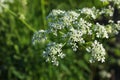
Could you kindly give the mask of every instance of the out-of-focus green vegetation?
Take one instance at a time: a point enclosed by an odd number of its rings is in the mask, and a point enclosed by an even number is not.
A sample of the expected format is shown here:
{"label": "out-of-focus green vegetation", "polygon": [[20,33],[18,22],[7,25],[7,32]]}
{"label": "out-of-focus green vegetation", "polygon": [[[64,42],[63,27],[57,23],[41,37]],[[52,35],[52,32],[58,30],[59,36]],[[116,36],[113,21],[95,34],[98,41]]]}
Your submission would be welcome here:
{"label": "out-of-focus green vegetation", "polygon": [[[108,55],[105,63],[96,63],[90,64],[88,61],[89,54],[85,54],[80,52],[77,53],[79,54],[73,54],[71,50],[68,50],[68,52],[66,56],[62,61],[61,59],[60,65],[57,67],[45,62],[45,60],[41,55],[44,45],[33,46],[31,41],[34,31],[36,31],[40,29],[45,29],[47,28],[47,24],[46,17],[51,10],[54,9],[72,10],[81,8],[86,7],[90,7],[95,6],[99,8],[107,4],[103,4],[97,0],[14,0],[14,3],[10,4],[9,10],[4,11],[6,12],[0,13],[0,80],[110,80],[108,79],[103,77],[99,74],[105,71],[109,72],[104,75],[109,74],[111,75],[111,79],[114,80],[120,79],[120,41],[118,36],[117,40],[118,42],[114,39],[113,38],[108,41],[106,45],[106,48],[108,52]],[[27,4],[24,2],[27,1]]]}

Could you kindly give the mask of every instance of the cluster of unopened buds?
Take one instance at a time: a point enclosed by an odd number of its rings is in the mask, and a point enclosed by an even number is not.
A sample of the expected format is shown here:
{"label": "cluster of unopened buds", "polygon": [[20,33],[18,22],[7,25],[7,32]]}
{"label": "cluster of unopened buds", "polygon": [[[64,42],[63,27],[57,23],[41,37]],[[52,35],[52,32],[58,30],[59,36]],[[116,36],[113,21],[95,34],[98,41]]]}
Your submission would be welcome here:
{"label": "cluster of unopened buds", "polygon": [[[48,16],[47,15],[48,25],[49,28],[46,30],[40,30],[34,34],[32,40],[34,45],[35,44],[48,40],[49,40],[49,44],[48,41],[45,43],[48,43],[46,48],[43,52],[43,57],[47,58],[46,59],[46,61],[50,61],[51,62],[55,65],[59,65],[59,63],[58,59],[60,59],[64,58],[67,53],[62,49],[66,46],[68,46],[75,52],[81,49],[78,47],[83,47],[82,49],[84,50],[88,53],[91,53],[91,56],[89,61],[92,63],[96,61],[105,62],[105,59],[106,51],[104,48],[102,42],[101,44],[101,40],[106,38],[107,39],[112,35],[118,34],[118,32],[120,29],[120,23],[119,19],[116,23],[112,20],[108,20],[108,24],[100,23],[96,20],[99,20],[104,15],[107,17],[112,17],[114,12],[114,8],[113,7],[109,5],[110,6],[100,9],[96,9],[95,7],[91,8],[85,8],[73,11],[74,10],[69,11],[59,10],[52,10]],[[106,0],[100,0],[104,2]],[[110,0],[111,2],[113,1],[111,0]],[[116,4],[115,2],[114,4]]]}

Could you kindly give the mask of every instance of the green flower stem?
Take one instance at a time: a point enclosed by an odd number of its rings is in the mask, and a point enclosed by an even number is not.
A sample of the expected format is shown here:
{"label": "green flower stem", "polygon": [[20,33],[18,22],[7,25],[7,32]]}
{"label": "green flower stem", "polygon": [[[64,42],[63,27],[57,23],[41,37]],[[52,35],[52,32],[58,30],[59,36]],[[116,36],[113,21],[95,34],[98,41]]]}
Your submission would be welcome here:
{"label": "green flower stem", "polygon": [[45,25],[46,27],[46,18],[45,20],[46,15],[44,14],[46,14],[45,10],[45,6],[43,5],[45,5],[45,1],[43,0],[41,0],[41,4],[42,16],[44,27],[44,29],[46,29]]}
{"label": "green flower stem", "polygon": [[27,28],[33,32],[37,31],[31,27],[26,21],[20,18],[19,17],[16,13],[11,10],[8,9],[1,5],[0,6],[3,7],[5,10],[6,8],[6,12],[7,11],[12,15],[17,18],[19,19],[17,20],[20,20]]}
{"label": "green flower stem", "polygon": [[[20,18],[18,18],[27,28],[33,32],[37,31],[31,27],[26,21]],[[15,15],[17,14],[12,11],[8,9],[7,11],[13,15],[13,16],[17,17],[19,16]]]}

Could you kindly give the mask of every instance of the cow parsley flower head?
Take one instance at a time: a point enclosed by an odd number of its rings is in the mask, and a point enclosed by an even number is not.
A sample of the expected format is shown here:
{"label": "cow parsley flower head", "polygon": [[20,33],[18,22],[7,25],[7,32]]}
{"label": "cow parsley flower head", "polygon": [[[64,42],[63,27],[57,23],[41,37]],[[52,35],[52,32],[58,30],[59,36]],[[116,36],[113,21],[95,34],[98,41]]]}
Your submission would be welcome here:
{"label": "cow parsley flower head", "polygon": [[65,29],[63,28],[67,27],[70,27],[72,25],[73,21],[75,21],[77,19],[79,19],[77,18],[81,15],[74,11],[66,11],[58,10],[54,10],[48,15],[47,19],[48,17],[48,20],[50,20],[48,24],[49,28],[50,26],[50,31],[55,33],[56,36],[57,34],[56,35],[57,30]]}
{"label": "cow parsley flower head", "polygon": [[120,20],[118,20],[117,23],[117,30],[120,30]]}
{"label": "cow parsley flower head", "polygon": [[46,59],[46,61],[51,61],[54,65],[58,66],[59,64],[58,58],[64,58],[65,56],[65,55],[62,51],[63,44],[60,43],[60,44],[53,42],[48,44],[46,49],[45,50],[44,52],[43,50],[43,57],[47,58]]}
{"label": "cow parsley flower head", "polygon": [[120,20],[117,21],[117,23],[113,23],[115,22],[111,20],[109,20],[109,25],[107,27],[107,32],[110,34],[118,34],[120,29]]}
{"label": "cow parsley flower head", "polygon": [[101,16],[102,14],[112,17],[113,16],[114,8],[112,6],[108,6],[108,8],[103,8],[99,13]]}
{"label": "cow parsley flower head", "polygon": [[47,17],[48,18],[52,17],[52,19],[56,18],[61,15],[61,16],[66,12],[62,10],[52,10]]}
{"label": "cow parsley flower head", "polygon": [[68,11],[63,15],[65,16],[61,17],[61,19],[63,22],[63,23],[66,27],[70,27],[75,20],[77,20],[80,15],[80,14],[74,11]]}
{"label": "cow parsley flower head", "polygon": [[77,42],[81,43],[85,43],[84,39],[82,37],[83,34],[81,30],[77,30],[73,28],[71,28],[69,34],[68,32],[69,36],[69,41],[68,41],[71,46],[72,44],[73,51],[76,51],[78,47],[77,44]]}
{"label": "cow parsley flower head", "polygon": [[36,32],[35,32],[33,36],[32,41],[33,45],[35,45],[35,44],[46,40],[47,39],[46,34],[47,32],[44,30],[40,30]]}
{"label": "cow parsley flower head", "polygon": [[65,26],[63,22],[60,18],[60,17],[64,16],[65,11],[59,10],[52,10],[47,17],[49,29],[50,32],[57,36],[57,30],[60,30],[64,28]]}
{"label": "cow parsley flower head", "polygon": [[80,10],[82,14],[86,14],[86,16],[90,16],[91,18],[96,19],[97,15],[99,10],[98,10],[94,7],[92,8],[84,8]]}
{"label": "cow parsley flower head", "polygon": [[82,18],[81,17],[78,21],[78,22],[75,23],[77,29],[81,31],[82,33],[86,35],[86,34],[91,35],[92,34],[92,30],[90,29],[92,25],[92,24],[86,21]]}
{"label": "cow parsley flower head", "polygon": [[98,23],[96,23],[94,30],[96,34],[96,37],[101,38],[108,38],[109,37],[106,29],[105,26],[101,25]]}
{"label": "cow parsley flower head", "polygon": [[71,28],[70,32],[71,31],[69,34],[70,34],[70,39],[71,41],[83,43],[84,41],[82,37],[83,34],[82,31],[74,29],[75,28]]}
{"label": "cow parsley flower head", "polygon": [[[62,51],[63,46],[67,44],[67,46],[71,46],[71,47],[73,50],[74,51],[80,50],[84,50],[86,47],[86,51],[89,53],[91,53],[90,63],[91,61],[91,63],[96,61],[105,62],[105,58],[106,52],[102,44],[100,44],[97,40],[99,40],[103,39],[104,38],[108,38],[110,37],[109,34],[117,34],[120,29],[120,21],[115,22],[111,20],[107,24],[101,25],[103,24],[96,21],[102,20],[105,17],[110,17],[106,19],[112,18],[114,12],[114,8],[110,6],[107,7],[107,6],[101,9],[96,9],[95,7],[91,8],[85,8],[78,10],[65,11],[63,10],[52,10],[48,16],[47,17],[48,23],[48,27],[49,27],[46,31],[42,30],[39,31],[34,34],[32,40],[34,45],[36,42],[40,42],[47,39],[46,37],[51,37],[49,41],[50,42],[47,46],[45,50],[43,52],[43,57],[45,57],[47,62],[48,61],[49,61],[58,66],[59,62],[59,58],[60,59],[65,57],[65,55]],[[114,0],[108,0],[106,1],[114,2]],[[104,2],[107,0],[102,0],[100,1]],[[117,3],[113,3],[113,4],[118,5]],[[51,38],[54,37],[54,39]],[[81,48],[78,47],[83,47]],[[97,39],[96,41],[96,37]],[[92,42],[93,41],[95,42]],[[57,43],[58,42],[60,43]]]}
{"label": "cow parsley flower head", "polygon": [[91,53],[90,63],[97,61],[105,62],[105,57],[106,53],[105,49],[104,49],[102,44],[101,44],[96,40],[92,43],[91,47],[86,48],[86,51],[90,53]]}

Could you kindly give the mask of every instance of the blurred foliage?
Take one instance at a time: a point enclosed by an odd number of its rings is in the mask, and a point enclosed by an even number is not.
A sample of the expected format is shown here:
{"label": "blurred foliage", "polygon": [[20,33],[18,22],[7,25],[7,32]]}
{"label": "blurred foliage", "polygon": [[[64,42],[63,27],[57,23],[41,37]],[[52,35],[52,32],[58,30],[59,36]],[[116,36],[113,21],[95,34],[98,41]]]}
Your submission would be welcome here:
{"label": "blurred foliage", "polygon": [[[103,6],[107,5],[107,3],[105,4],[102,3],[97,0],[27,0],[27,4],[26,4],[25,0],[14,0],[14,4],[10,4],[10,10],[6,10],[5,12],[1,13],[0,14],[0,80],[63,80],[108,80],[107,78],[103,78],[99,75],[100,71],[104,70],[110,73],[112,77],[111,76],[111,80],[115,80],[120,79],[120,50],[120,35],[117,39],[119,40],[116,40],[113,38],[108,41],[106,45],[107,51],[109,52],[105,63],[95,63],[91,64],[88,62],[89,54],[85,54],[81,52],[77,52],[79,53],[74,55],[72,51],[68,49],[67,53],[67,57],[66,57],[62,60],[61,61],[59,66],[57,67],[45,62],[41,55],[44,45],[41,44],[37,46],[32,46],[31,38],[32,38],[34,31],[41,29],[46,29],[47,27],[46,17],[51,10],[54,9],[59,9],[70,10],[77,9],[85,7],[90,7],[95,6],[99,8]],[[13,11],[14,13],[10,12]]]}

